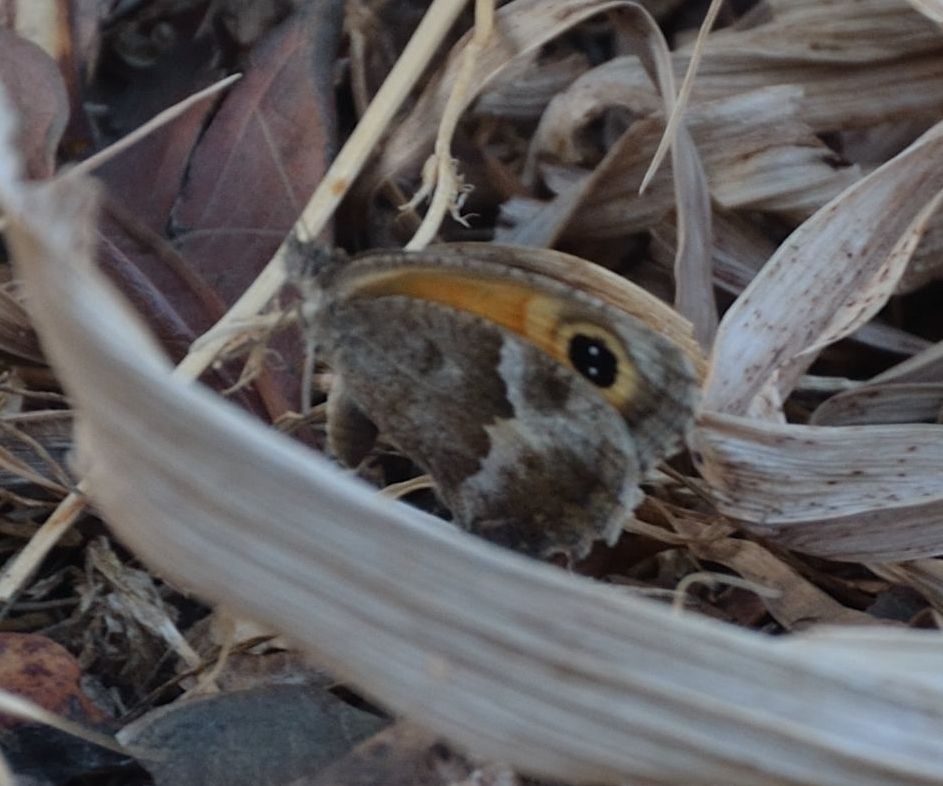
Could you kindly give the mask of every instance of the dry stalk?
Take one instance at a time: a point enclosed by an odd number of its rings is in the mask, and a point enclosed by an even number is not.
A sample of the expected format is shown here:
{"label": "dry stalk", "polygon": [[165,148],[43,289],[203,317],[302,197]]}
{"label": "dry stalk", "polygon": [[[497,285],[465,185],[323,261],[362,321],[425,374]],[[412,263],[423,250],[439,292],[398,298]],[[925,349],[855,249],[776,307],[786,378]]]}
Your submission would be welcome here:
{"label": "dry stalk", "polygon": [[415,206],[431,189],[435,189],[429,208],[421,224],[410,241],[405,245],[406,250],[420,250],[433,240],[447,211],[451,211],[456,220],[461,220],[458,213],[461,207],[461,181],[451,154],[451,141],[462,113],[469,102],[469,91],[476,61],[494,32],[494,0],[476,0],[474,33],[461,55],[463,59],[439,125],[433,153],[424,171],[424,181],[419,191],[406,207]]}
{"label": "dry stalk", "polygon": [[712,29],[724,0],[712,0],[698,33],[684,79],[681,86],[674,106],[671,110],[662,137],[639,187],[639,194],[644,193],[661,164],[674,140],[689,99],[708,36]]}

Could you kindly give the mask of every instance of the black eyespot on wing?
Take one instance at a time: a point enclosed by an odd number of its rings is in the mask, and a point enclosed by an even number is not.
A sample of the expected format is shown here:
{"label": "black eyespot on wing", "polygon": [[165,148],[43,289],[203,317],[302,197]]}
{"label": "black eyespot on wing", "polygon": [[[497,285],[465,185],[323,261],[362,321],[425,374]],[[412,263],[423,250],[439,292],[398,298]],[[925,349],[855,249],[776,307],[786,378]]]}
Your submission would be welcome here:
{"label": "black eyespot on wing", "polygon": [[581,334],[576,334],[570,338],[568,349],[568,357],[574,368],[589,381],[598,387],[603,388],[611,387],[615,383],[618,373],[618,360],[615,354],[610,350],[605,341],[598,337]]}

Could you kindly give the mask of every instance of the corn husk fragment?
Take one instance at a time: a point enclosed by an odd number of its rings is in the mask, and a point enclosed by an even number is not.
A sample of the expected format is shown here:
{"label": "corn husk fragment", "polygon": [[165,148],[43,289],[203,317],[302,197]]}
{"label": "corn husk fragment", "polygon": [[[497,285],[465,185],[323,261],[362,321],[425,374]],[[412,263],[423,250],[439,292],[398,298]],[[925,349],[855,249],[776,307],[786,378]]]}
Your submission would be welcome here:
{"label": "corn husk fragment", "polygon": [[737,415],[757,412],[766,405],[758,400],[772,392],[780,396],[789,392],[809,358],[822,347],[852,332],[870,319],[890,295],[933,214],[943,183],[936,166],[943,161],[943,126],[935,127],[908,149],[852,187],[796,230],[774,255],[726,315],[714,349],[712,375],[705,392],[705,408]]}
{"label": "corn husk fragment", "polygon": [[943,383],[886,383],[865,386],[833,396],[816,409],[810,421],[816,425],[856,425],[929,422],[938,424],[943,407]]}
{"label": "corn husk fragment", "polygon": [[943,426],[929,425],[815,427],[784,424],[781,403],[821,348],[863,326],[889,298],[936,210],[943,187],[943,127],[935,127],[913,145],[855,185],[802,225],[779,249],[724,316],[713,351],[700,422],[693,440],[700,465],[722,511],[744,522],[746,527],[792,548],[838,559],[862,559],[877,562],[933,556],[943,552],[943,488],[935,455],[943,439]]}
{"label": "corn husk fragment", "polygon": [[[861,176],[856,167],[835,167],[833,156],[801,118],[798,87],[773,86],[691,105],[685,118],[705,168],[713,198],[721,207],[763,210],[802,220]],[[588,237],[616,237],[643,230],[675,207],[669,171],[658,174],[643,196],[638,193],[641,180],[664,129],[663,114],[656,112],[634,122],[593,171],[578,208],[557,232],[571,240]],[[576,167],[582,162],[577,143],[586,124],[605,109],[616,107],[632,108],[639,88],[624,90],[620,82],[595,81],[603,65],[575,82],[571,90],[558,96],[544,114],[529,155],[536,161],[553,153],[553,161]],[[543,172],[548,186],[558,193],[577,175],[551,168]]]}

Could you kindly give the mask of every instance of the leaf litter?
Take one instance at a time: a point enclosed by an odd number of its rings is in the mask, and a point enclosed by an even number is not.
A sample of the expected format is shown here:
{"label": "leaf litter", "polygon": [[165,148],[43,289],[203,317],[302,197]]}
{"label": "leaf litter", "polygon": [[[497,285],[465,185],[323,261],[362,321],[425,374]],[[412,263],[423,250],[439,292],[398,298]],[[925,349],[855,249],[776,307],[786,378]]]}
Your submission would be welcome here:
{"label": "leaf litter", "polygon": [[[0,155],[0,194],[15,273],[4,271],[0,340],[4,361],[0,539],[11,558],[0,581],[3,629],[44,632],[79,656],[87,692],[108,708],[107,730],[152,746],[95,763],[123,782],[183,783],[510,782],[529,774],[570,782],[784,784],[943,783],[939,622],[943,611],[943,486],[938,478],[941,408],[939,294],[943,40],[937,3],[772,0],[722,12],[704,47],[670,155],[639,194],[691,55],[697,15],[686,2],[646,3],[655,21],[625,2],[508,2],[496,10],[493,29],[475,38],[460,3],[438,0],[427,11],[420,43],[395,60],[423,12],[422,4],[348,3],[340,54],[341,7],[194,1],[117,5],[101,18],[76,3],[82,28],[31,27],[23,4],[0,3],[1,32],[38,63],[24,87],[22,58],[0,59],[0,75],[24,132]],[[188,377],[201,375],[220,346],[280,288],[285,235],[309,193],[301,234],[321,234],[345,193],[332,234],[351,250],[408,242],[419,218],[395,202],[417,190],[440,128],[438,171],[474,186],[459,209],[453,185],[428,220],[441,241],[492,240],[558,248],[608,267],[580,284],[604,292],[607,274],[643,284],[656,298],[627,306],[682,345],[704,373],[703,392],[689,451],[646,482],[647,497],[613,548],[598,548],[568,575],[474,542],[414,508],[386,503],[259,422],[297,417],[301,442],[321,444],[320,418],[289,412],[300,399],[300,342],[279,339],[264,352],[250,340],[248,384],[231,397],[251,418],[170,377],[161,350],[93,269],[97,259]],[[106,165],[101,214],[86,182],[52,174],[216,78],[238,70],[246,75],[227,97],[193,107]],[[369,711],[366,731],[318,753],[301,738],[296,704],[314,707],[310,722],[334,735],[343,724],[325,706],[351,713],[367,699],[404,718],[382,732],[382,713]],[[435,513],[440,509],[413,467],[383,444],[360,472]],[[263,624],[206,640],[207,601]],[[232,351],[204,377],[224,391],[241,375]],[[34,755],[14,765],[49,784],[60,778]],[[78,452],[66,470],[70,410],[76,406]],[[341,684],[294,660],[298,645]],[[275,662],[283,680],[306,687],[286,691],[265,676]],[[208,726],[230,718],[234,736],[213,738]],[[24,551],[21,539],[62,502]],[[136,117],[127,96],[147,95]],[[660,597],[688,607],[680,617]],[[102,519],[123,546],[103,537]],[[188,345],[218,322],[193,352]]]}

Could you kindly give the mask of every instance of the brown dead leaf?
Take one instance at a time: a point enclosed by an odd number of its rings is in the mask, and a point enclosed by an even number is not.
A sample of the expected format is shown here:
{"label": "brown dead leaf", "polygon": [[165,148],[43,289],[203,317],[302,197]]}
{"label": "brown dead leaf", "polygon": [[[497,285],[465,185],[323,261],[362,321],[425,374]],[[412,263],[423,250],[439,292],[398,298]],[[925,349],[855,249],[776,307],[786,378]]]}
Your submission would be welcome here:
{"label": "brown dead leaf", "polygon": [[836,601],[762,546],[746,540],[725,538],[692,543],[691,550],[698,558],[724,565],[749,582],[778,591],[778,597],[762,595],[761,599],[772,617],[787,630],[801,629],[820,624],[875,625],[880,622],[867,613],[846,607]]}
{"label": "brown dead leaf", "polygon": [[[99,222],[99,263],[110,279],[147,319],[149,325],[172,358],[179,359],[185,355],[196,338],[225,311],[225,305],[218,294],[163,236],[139,222],[114,200],[109,200]],[[240,370],[229,365],[217,365],[205,377],[206,382],[221,390],[228,390],[236,386]],[[235,389],[229,396],[249,411],[262,415],[267,411],[260,397],[252,387]]]}
{"label": "brown dead leaf", "polygon": [[222,0],[217,3],[218,13],[223,24],[237,42],[244,46],[252,44],[273,26],[294,10],[302,5],[302,0]]}
{"label": "brown dead leaf", "polygon": [[300,10],[259,42],[250,55],[243,78],[230,90],[194,152],[187,182],[174,207],[172,219],[178,230],[178,247],[185,258],[223,300],[231,304],[269,259],[322,175],[333,148],[331,59],[339,33],[339,4],[335,2],[328,8]]}
{"label": "brown dead leaf", "polygon": [[17,110],[19,121],[17,145],[22,154],[28,176],[37,179],[51,176],[55,170],[55,155],[69,116],[68,98],[63,80],[54,61],[36,45],[7,29],[0,28],[0,81]]}
{"label": "brown dead leaf", "polygon": [[[89,724],[96,724],[105,719],[104,713],[90,701],[80,687],[82,670],[75,658],[59,644],[43,636],[33,634],[2,632],[0,636],[0,688],[31,700],[43,708],[69,719]],[[0,716],[0,727],[10,728],[19,722],[6,716]]]}
{"label": "brown dead leaf", "polygon": [[[193,150],[216,105],[214,101],[201,101],[97,169],[97,174],[106,185],[109,198],[138,223],[162,236],[167,230],[171,211],[184,183]],[[115,139],[123,137],[162,111],[213,83],[225,74],[213,60],[213,49],[206,40],[180,43],[158,67],[146,70],[140,79],[134,80],[125,89],[109,95],[108,127]],[[158,274],[143,260],[139,263],[147,276],[152,277]],[[103,233],[109,238],[116,229],[110,221],[103,224]]]}
{"label": "brown dead leaf", "polygon": [[[56,2],[35,2],[31,0],[9,0],[5,4],[7,8],[6,26],[45,51],[55,62],[65,82],[70,110],[65,141],[66,146],[77,152],[84,152],[90,143],[90,130],[85,110],[85,94],[87,78],[94,72],[98,59],[103,5],[97,0],[60,0]],[[0,27],[5,25],[0,17]]]}
{"label": "brown dead leaf", "polygon": [[[325,170],[334,148],[333,93],[333,58],[340,33],[341,3],[335,0],[328,5],[305,5],[259,41],[250,54],[243,78],[227,96],[194,151],[186,184],[173,208],[172,220],[178,232],[177,244],[190,269],[228,306],[237,298],[271,258]],[[273,347],[281,356],[278,369],[270,365],[255,382],[272,418],[297,407],[300,400],[299,375],[292,370],[301,366],[300,341],[275,341]]]}
{"label": "brown dead leaf", "polygon": [[875,565],[870,568],[881,577],[912,588],[923,595],[939,612],[943,613],[943,561],[936,559],[925,559],[897,564]]}

